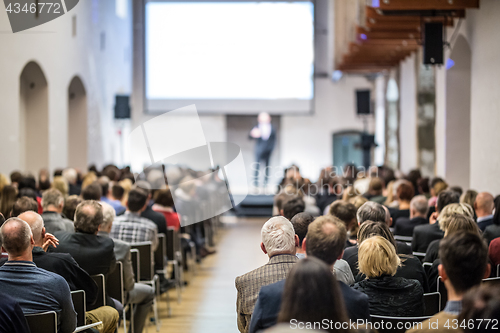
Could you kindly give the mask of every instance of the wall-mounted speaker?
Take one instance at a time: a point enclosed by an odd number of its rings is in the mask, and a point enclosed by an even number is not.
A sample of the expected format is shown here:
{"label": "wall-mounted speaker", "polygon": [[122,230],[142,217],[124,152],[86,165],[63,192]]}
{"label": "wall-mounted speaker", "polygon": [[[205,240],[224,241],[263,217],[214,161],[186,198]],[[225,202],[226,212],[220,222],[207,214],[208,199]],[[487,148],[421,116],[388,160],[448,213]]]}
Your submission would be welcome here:
{"label": "wall-mounted speaker", "polygon": [[115,119],[130,119],[130,108],[129,95],[117,95],[115,96],[115,100],[114,115]]}
{"label": "wall-mounted speaker", "polygon": [[356,96],[357,114],[360,115],[364,115],[371,114],[371,107],[370,90],[356,90]]}
{"label": "wall-mounted speaker", "polygon": [[444,45],[443,40],[443,23],[437,22],[432,22],[424,24],[424,34],[423,57],[423,63],[433,65],[439,64],[443,64],[443,49]]}

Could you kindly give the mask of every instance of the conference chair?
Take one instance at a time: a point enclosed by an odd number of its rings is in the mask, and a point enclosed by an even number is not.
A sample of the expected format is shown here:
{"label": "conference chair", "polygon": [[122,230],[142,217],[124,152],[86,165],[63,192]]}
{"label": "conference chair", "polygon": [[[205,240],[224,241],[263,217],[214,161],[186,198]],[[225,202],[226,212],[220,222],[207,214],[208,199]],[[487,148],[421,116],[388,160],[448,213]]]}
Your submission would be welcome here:
{"label": "conference chair", "polygon": [[96,274],[98,275],[93,275],[90,277],[94,280],[98,287],[98,296],[95,303],[94,304],[94,309],[106,305],[106,293],[105,278],[103,274]]}
{"label": "conference chair", "polygon": [[126,294],[124,288],[124,276],[123,265],[121,262],[117,262],[117,266],[115,270],[110,274],[108,276],[106,285],[109,296],[120,301],[123,306],[123,321],[124,333],[127,333],[126,316],[127,311],[130,309],[130,323],[131,329],[129,330],[133,333],[133,319],[134,313],[133,304],[126,304]]}
{"label": "conference chair", "polygon": [[437,291],[441,296],[440,308],[442,309],[446,306],[447,300],[447,290],[440,276],[438,276],[437,281]]}
{"label": "conference chair", "polygon": [[57,315],[55,311],[50,311],[46,312],[33,314],[26,314],[25,317],[31,332],[32,333],[57,333],[58,326],[57,323]]}
{"label": "conference chair", "polygon": [[[380,333],[401,333],[405,332],[409,329],[414,328],[423,328],[421,322],[430,318],[430,316],[416,317],[396,317],[386,316],[370,315],[371,319],[371,323],[372,327]],[[370,326],[370,324],[367,324],[368,329]]]}
{"label": "conference chair", "polygon": [[499,285],[500,283],[500,277],[495,277],[491,278],[483,279],[482,283],[487,283],[493,285]]}
{"label": "conference chair", "polygon": [[77,315],[77,327],[74,332],[75,333],[81,332],[91,328],[102,324],[101,321],[87,325],[86,322],[86,298],[85,291],[81,290],[76,291],[72,291],[71,294],[74,309]]}
{"label": "conference chair", "polygon": [[417,257],[422,263],[425,257],[426,253],[422,252],[413,252],[413,256]]}
{"label": "conference chair", "polygon": [[433,263],[428,262],[424,262],[423,264],[422,262],[422,265],[426,274],[428,275],[431,268],[433,264]]}
{"label": "conference chair", "polygon": [[[158,247],[154,254],[155,256],[155,263],[162,263],[162,270],[156,270],[156,274],[163,274],[167,279],[168,271],[168,266],[171,265],[173,270],[174,278],[177,294],[177,300],[180,305],[181,301],[181,281],[178,261],[174,259],[172,260],[168,260],[167,251],[167,238],[165,234],[162,233],[158,235]],[[167,305],[170,313],[169,295],[167,290]]]}
{"label": "conference chair", "polygon": [[496,276],[499,277],[500,277],[500,264],[496,266]]}
{"label": "conference chair", "polygon": [[160,320],[158,314],[157,299],[159,295],[158,280],[159,280],[158,276],[154,271],[154,254],[152,246],[152,242],[146,242],[132,243],[130,248],[138,250],[139,257],[138,264],[139,279],[136,279],[136,282],[143,283],[152,286],[155,294],[155,297],[153,301],[153,305],[154,315],[157,333],[160,329]]}
{"label": "conference chair", "polygon": [[428,293],[424,294],[424,298],[425,310],[424,315],[427,316],[432,316],[436,314],[441,311],[441,296],[439,292],[431,292],[433,293]]}
{"label": "conference chair", "polygon": [[136,249],[131,249],[130,251],[131,255],[131,259],[134,273],[134,277],[136,282],[139,282],[140,278],[140,272],[139,251]]}
{"label": "conference chair", "polygon": [[409,236],[394,235],[394,239],[397,241],[400,241],[405,242],[410,246],[413,239],[413,237]]}

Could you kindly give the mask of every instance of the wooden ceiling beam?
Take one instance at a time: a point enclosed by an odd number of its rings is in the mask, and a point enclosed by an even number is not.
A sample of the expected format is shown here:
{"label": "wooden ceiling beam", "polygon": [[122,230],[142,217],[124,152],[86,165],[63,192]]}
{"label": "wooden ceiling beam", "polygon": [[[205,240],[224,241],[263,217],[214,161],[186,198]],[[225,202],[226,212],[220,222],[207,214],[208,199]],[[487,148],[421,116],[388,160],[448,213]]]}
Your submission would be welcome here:
{"label": "wooden ceiling beam", "polygon": [[382,10],[459,10],[469,8],[479,8],[479,0],[380,0],[378,8]]}

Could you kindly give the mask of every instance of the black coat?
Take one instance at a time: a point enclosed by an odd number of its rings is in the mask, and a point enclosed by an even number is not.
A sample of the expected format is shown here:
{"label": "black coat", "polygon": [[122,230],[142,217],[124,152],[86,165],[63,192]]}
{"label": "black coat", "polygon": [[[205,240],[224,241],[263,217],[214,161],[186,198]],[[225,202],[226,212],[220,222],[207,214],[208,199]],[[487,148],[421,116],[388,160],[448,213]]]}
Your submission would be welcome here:
{"label": "black coat", "polygon": [[494,239],[500,237],[500,225],[494,224],[491,225],[485,228],[485,230],[483,233],[483,237],[487,240],[488,244]]}
{"label": "black coat", "polygon": [[403,278],[384,275],[380,277],[368,279],[362,281],[354,284],[353,288],[368,295],[371,315],[375,315],[401,317],[414,317],[423,316],[424,312],[424,302],[423,298],[424,290],[418,281]]}
{"label": "black coat", "polygon": [[52,252],[63,253],[69,253],[79,265],[82,268],[90,275],[102,274],[106,276],[114,270],[116,266],[116,259],[114,253],[114,243],[111,238],[78,232],[72,234],[61,232],[59,232],[54,235],[59,239],[59,244],[56,249],[51,249]]}
{"label": "black coat", "polygon": [[256,140],[255,151],[255,155],[257,160],[260,160],[265,158],[269,156],[273,150],[275,146],[276,142],[276,132],[274,126],[271,125],[271,132],[269,137],[268,140],[264,140],[260,138],[255,139],[249,135],[249,138],[252,139]]}
{"label": "black coat", "polygon": [[421,252],[425,253],[429,245],[433,240],[440,239],[444,238],[444,232],[439,228],[439,224],[437,221],[436,223],[417,226],[414,228],[413,235],[412,246],[412,250],[416,252]]}
{"label": "black coat", "polygon": [[413,231],[416,226],[428,224],[428,222],[426,218],[420,217],[416,217],[412,219],[411,219],[403,217],[399,218],[397,223],[395,227],[394,235],[404,236],[411,237],[413,236]]}
{"label": "black coat", "polygon": [[[258,331],[272,326],[276,324],[281,305],[282,296],[285,284],[285,280],[284,280],[262,287],[259,293],[258,299],[251,318],[249,333],[254,333]],[[370,315],[368,301],[368,296],[354,290],[341,281],[339,284],[344,300],[349,318],[353,321],[355,321],[359,319],[370,320]]]}

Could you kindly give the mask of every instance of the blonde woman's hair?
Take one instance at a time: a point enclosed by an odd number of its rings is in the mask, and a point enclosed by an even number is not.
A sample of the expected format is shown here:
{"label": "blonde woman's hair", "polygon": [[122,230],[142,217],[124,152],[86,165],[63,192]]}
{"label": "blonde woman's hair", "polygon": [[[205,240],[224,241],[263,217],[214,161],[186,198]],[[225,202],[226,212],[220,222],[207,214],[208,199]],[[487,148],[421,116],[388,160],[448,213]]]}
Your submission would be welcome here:
{"label": "blonde woman's hair", "polygon": [[364,196],[358,195],[348,200],[348,202],[352,204],[358,209],[364,204],[369,201]]}
{"label": "blonde woman's hair", "polygon": [[10,181],[4,174],[0,174],[0,193],[3,190],[4,186],[9,185],[10,185]]}
{"label": "blonde woman's hair", "polygon": [[473,218],[467,215],[463,214],[452,214],[449,219],[448,225],[445,233],[445,237],[458,232],[466,232],[473,233],[481,237],[481,231],[476,223]]}
{"label": "blonde woman's hair", "polygon": [[449,204],[443,208],[439,215],[438,220],[440,229],[446,232],[450,222],[451,217],[456,214],[464,215],[473,219],[474,213],[473,209],[470,205],[461,203],[452,203],[454,204]]}
{"label": "blonde woman's hair", "polygon": [[380,236],[373,236],[363,241],[359,246],[358,261],[359,271],[367,276],[367,278],[375,278],[384,275],[389,275],[394,276],[396,273],[398,268],[401,264],[401,260],[396,253],[395,247],[386,239]]}
{"label": "blonde woman's hair", "polygon": [[59,190],[60,191],[64,198],[65,197],[68,195],[69,190],[69,186],[67,181],[64,177],[60,176],[55,176],[51,185],[51,188]]}
{"label": "blonde woman's hair", "polygon": [[83,178],[81,189],[83,190],[84,189],[89,185],[93,183],[98,179],[96,175],[92,170],[91,172],[87,173]]}

